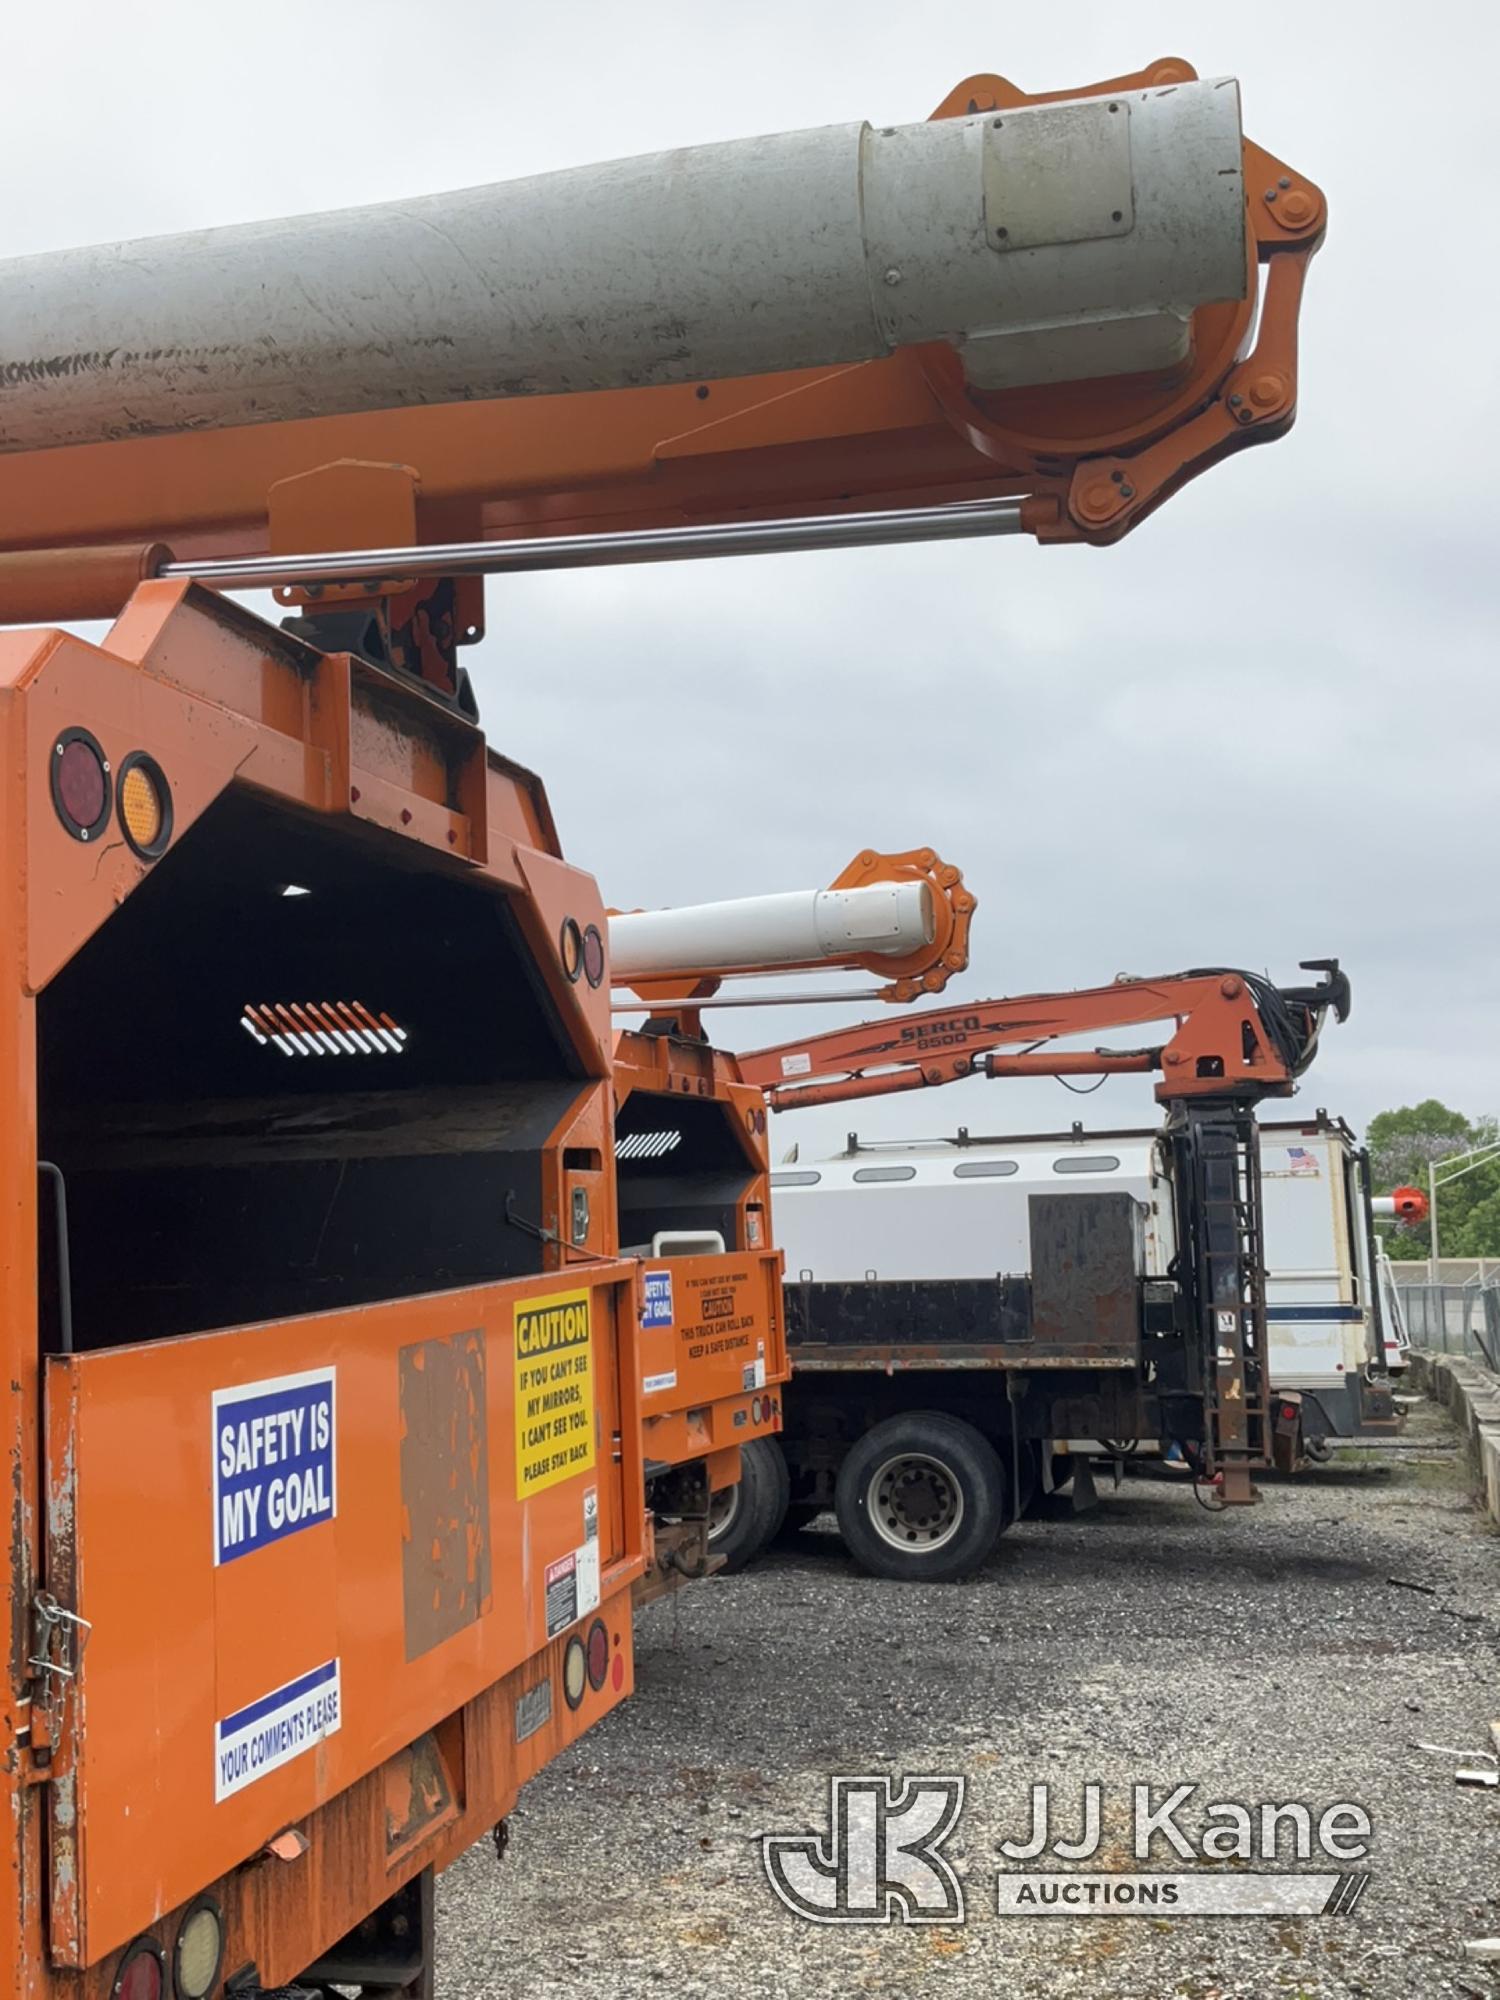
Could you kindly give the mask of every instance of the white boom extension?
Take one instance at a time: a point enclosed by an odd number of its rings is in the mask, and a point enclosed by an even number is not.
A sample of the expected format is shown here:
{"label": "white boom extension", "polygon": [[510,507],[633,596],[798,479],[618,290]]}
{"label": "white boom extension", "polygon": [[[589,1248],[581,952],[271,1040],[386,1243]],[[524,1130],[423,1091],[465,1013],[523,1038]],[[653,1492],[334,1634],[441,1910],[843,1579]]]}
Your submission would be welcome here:
{"label": "white boom extension", "polygon": [[686,969],[715,974],[777,970],[870,955],[904,957],[932,943],[935,933],[933,893],[927,882],[911,881],[857,888],[796,891],[661,910],[611,914],[609,922],[610,966],[614,982],[628,985],[633,979],[670,977]]}

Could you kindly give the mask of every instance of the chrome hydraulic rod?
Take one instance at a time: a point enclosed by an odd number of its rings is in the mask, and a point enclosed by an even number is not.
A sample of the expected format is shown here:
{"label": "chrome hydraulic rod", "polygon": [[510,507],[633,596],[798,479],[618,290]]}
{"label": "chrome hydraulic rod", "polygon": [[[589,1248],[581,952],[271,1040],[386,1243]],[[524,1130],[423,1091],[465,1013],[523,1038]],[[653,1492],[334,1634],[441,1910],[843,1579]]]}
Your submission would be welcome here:
{"label": "chrome hydraulic rod", "polygon": [[158,576],[189,578],[219,589],[263,589],[321,584],[378,584],[431,577],[528,572],[945,540],[1022,533],[1022,509],[1019,501],[996,500],[868,513],[496,541],[189,561],[166,561],[155,571]]}

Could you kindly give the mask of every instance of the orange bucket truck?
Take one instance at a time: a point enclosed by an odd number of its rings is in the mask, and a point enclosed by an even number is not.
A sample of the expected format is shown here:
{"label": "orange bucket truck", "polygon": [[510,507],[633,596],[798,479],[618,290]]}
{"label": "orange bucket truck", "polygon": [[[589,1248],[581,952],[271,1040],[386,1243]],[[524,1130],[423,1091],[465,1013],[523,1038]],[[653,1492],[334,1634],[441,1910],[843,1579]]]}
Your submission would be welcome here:
{"label": "orange bucket truck", "polygon": [[0,1933],[20,1991],[154,2000],[168,1989],[273,1988],[297,1978],[428,1992],[431,1873],[504,1817],[525,1779],[630,1691],[630,1586],[644,1566],[636,1264],[618,1258],[607,1208],[565,1238],[558,1225],[610,1140],[610,1012],[601,974],[572,966],[571,942],[605,923],[593,881],[563,862],[538,780],[490,752],[473,723],[388,670],[322,652],[191,583],[145,583],[102,646],[61,632],[0,634],[0,716],[8,757],[0,1027],[7,1091],[4,1273],[14,1672],[5,1767],[15,1838]]}
{"label": "orange bucket truck", "polygon": [[[643,1342],[655,1349],[640,1260],[620,1257],[607,918],[590,879],[565,863],[539,782],[484,742],[461,652],[484,637],[483,577],[518,571],[997,534],[1110,544],[1217,460],[1286,432],[1297,407],[1297,307],[1326,216],[1318,188],[1241,133],[1238,88],[1172,58],[1083,89],[1031,96],[996,75],[969,77],[922,123],[825,127],[378,207],[0,263],[0,626],[0,676],[5,769],[0,1035],[5,1117],[3,1436],[11,1497],[8,1694],[0,1775],[10,1811],[0,1957],[24,2000],[246,2000],[290,1982],[430,1997],[432,1874],[507,1810],[521,1782],[630,1690],[630,1593],[647,1560]],[[288,615],[278,628],[219,592],[272,590]],[[651,1074],[680,1082],[707,1059],[673,1054]],[[97,645],[55,625],[112,620]],[[609,754],[581,716],[579,754]]]}
{"label": "orange bucket truck", "polygon": [[772,1226],[766,1104],[761,1087],[742,1078],[737,1057],[710,1044],[701,1024],[705,1004],[768,1005],[764,996],[725,998],[723,984],[766,974],[858,968],[887,982],[860,995],[904,1000],[939,992],[966,964],[974,901],[958,870],[923,848],[900,854],[860,853],[827,889],[785,892],[666,910],[610,914],[609,943],[617,1012],[647,1009],[643,1025],[619,1030],[615,1041],[615,1171],[621,1245],[645,1260],[641,1346],[646,1493],[654,1532],[641,1596],[737,1562],[775,1532],[787,1505],[785,1460],[769,1443],[781,1427],[782,1389],[789,1376],[781,1287],[782,1261]]}

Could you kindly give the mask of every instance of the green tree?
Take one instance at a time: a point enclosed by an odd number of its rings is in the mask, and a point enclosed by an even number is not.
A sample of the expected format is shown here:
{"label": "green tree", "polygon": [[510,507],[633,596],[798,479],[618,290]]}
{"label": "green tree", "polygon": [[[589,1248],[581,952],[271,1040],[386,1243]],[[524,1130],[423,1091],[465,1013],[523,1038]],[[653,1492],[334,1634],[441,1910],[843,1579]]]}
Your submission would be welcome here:
{"label": "green tree", "polygon": [[[1500,1133],[1495,1117],[1469,1118],[1432,1098],[1417,1105],[1383,1112],[1371,1119],[1367,1132],[1374,1191],[1383,1193],[1405,1184],[1427,1191],[1429,1168],[1450,1157],[1493,1142]],[[1500,1160],[1499,1156],[1439,1189],[1439,1253],[1445,1257],[1500,1257]],[[1430,1253],[1430,1225],[1383,1222],[1378,1225],[1392,1259],[1425,1259]]]}

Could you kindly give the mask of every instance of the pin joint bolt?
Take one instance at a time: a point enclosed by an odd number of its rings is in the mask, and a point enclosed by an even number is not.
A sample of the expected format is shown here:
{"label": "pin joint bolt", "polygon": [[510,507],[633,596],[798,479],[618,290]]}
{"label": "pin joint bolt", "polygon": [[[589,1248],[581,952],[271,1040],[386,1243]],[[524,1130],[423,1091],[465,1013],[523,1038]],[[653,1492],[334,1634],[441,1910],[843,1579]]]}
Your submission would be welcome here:
{"label": "pin joint bolt", "polygon": [[1136,490],[1123,470],[1117,468],[1110,471],[1107,482],[1103,477],[1095,479],[1079,493],[1077,505],[1080,514],[1096,522],[1102,522],[1119,512],[1123,504],[1133,500]]}

